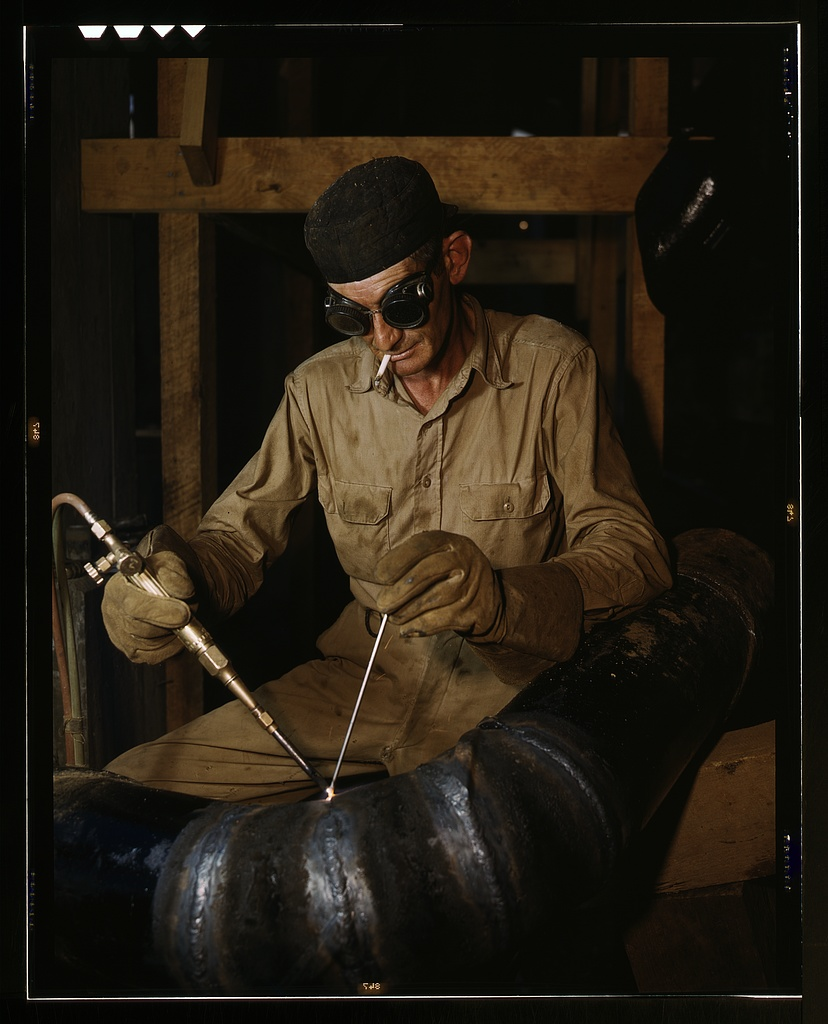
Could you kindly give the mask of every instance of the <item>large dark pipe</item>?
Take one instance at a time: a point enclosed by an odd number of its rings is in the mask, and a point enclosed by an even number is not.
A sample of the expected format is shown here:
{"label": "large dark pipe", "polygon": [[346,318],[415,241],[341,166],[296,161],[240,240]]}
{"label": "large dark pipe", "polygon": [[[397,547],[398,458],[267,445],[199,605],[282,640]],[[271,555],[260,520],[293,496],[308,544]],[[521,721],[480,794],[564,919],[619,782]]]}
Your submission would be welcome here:
{"label": "large dark pipe", "polygon": [[[540,676],[501,712],[462,737],[454,749],[407,774],[343,793],[331,801],[285,806],[210,804],[155,791],[100,773],[70,772],[56,778],[56,894],[59,912],[71,905],[76,929],[74,944],[58,940],[58,958],[77,963],[77,953],[111,981],[128,956],[152,985],[208,994],[345,994],[379,990],[390,994],[431,993],[508,983],[509,966],[526,938],[594,896],[610,878],[631,836],[643,826],[710,732],[721,725],[756,658],[763,617],[772,602],[772,568],[765,554],[727,530],[691,531],[678,539],[675,588],[633,616],[594,629],[570,662]],[[78,912],[85,886],[81,862],[101,894],[89,916]],[[147,800],[142,821],[152,820],[142,840],[133,824],[135,800]],[[137,883],[142,892],[126,913],[128,890]],[[122,911],[105,909],[109,894]]]}

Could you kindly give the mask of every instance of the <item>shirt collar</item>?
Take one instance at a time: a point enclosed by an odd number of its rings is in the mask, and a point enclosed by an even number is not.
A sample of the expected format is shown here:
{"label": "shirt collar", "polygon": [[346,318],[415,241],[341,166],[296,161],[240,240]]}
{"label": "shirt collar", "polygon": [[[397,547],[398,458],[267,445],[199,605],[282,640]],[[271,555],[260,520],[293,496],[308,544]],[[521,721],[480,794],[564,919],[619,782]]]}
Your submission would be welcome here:
{"label": "shirt collar", "polygon": [[487,314],[477,299],[470,295],[464,295],[463,299],[472,307],[475,316],[476,332],[475,341],[461,371],[477,369],[487,384],[498,389],[511,387],[513,382],[503,378],[500,355],[493,339]]}

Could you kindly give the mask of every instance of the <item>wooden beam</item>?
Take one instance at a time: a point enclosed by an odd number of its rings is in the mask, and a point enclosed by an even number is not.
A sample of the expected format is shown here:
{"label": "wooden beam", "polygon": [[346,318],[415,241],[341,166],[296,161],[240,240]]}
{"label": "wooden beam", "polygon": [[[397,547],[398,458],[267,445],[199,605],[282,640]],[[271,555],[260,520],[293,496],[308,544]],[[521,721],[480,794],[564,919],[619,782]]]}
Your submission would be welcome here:
{"label": "wooden beam", "polygon": [[635,912],[628,915],[623,931],[626,952],[639,991],[743,991],[770,988],[775,983],[772,952],[774,928],[773,884],[768,882],[776,875],[775,752],[775,723],[770,721],[724,733],[692,777],[684,777],[637,841],[637,856],[626,864],[632,874],[625,891],[635,900]]}
{"label": "wooden beam", "polygon": [[321,192],[342,172],[360,162],[392,152],[421,161],[431,172],[442,198],[469,213],[631,213],[641,185],[666,150],[668,138],[564,137],[534,137],[524,138],[502,137],[332,137],[224,138],[217,141],[217,183],[211,187],[193,186],[177,138],[82,140],[82,209],[86,212],[215,212],[278,213],[307,211]]}
{"label": "wooden beam", "polygon": [[623,381],[618,364],[619,331],[618,322],[618,289],[619,269],[622,264],[620,256],[619,223],[615,218],[597,217],[592,219],[592,261],[588,272],[590,276],[590,287],[588,297],[588,327],[589,339],[597,354],[604,384],[614,408],[619,406],[619,399]]}
{"label": "wooden beam", "polygon": [[667,132],[668,116],[669,59],[665,58],[631,58],[629,80],[629,131],[638,138],[663,136]]}
{"label": "wooden beam", "polygon": [[193,214],[162,214],[159,218],[162,418],[162,448],[164,521],[187,539],[192,536],[208,506],[216,496],[215,351],[215,330],[213,310],[214,246],[213,225]]}
{"label": "wooden beam", "polygon": [[[192,536],[207,505],[215,495],[216,466],[215,405],[214,226],[196,213],[164,213],[159,216],[159,264],[162,488],[164,521],[186,539]],[[185,652],[165,662],[167,730],[177,728],[204,713],[204,672],[192,656]],[[158,135],[173,136],[176,147],[182,127],[188,60],[171,58],[158,60]]]}
{"label": "wooden beam", "polygon": [[187,59],[180,136],[181,152],[193,185],[208,187],[215,185],[218,129],[218,112],[222,63],[221,59]]}
{"label": "wooden beam", "polygon": [[771,721],[725,733],[704,761],[695,777],[676,829],[668,847],[655,884],[656,892],[671,893],[769,877],[775,873],[776,845],[775,807],[775,723]]}
{"label": "wooden beam", "polygon": [[772,886],[755,881],[656,897],[644,911],[638,914],[624,935],[626,955],[639,993],[696,993],[739,994],[771,991],[777,988],[777,961],[774,951],[776,927],[775,918],[775,894]]}
{"label": "wooden beam", "polygon": [[157,61],[157,104],[158,136],[179,138],[181,132],[184,92],[186,83],[187,58],[162,58]]}
{"label": "wooden beam", "polygon": [[[585,324],[591,337],[592,330],[589,321],[589,307],[592,284],[593,235],[593,217],[583,216],[578,219],[576,235],[575,315],[577,324]],[[581,64],[580,134],[585,137],[594,136],[597,115],[598,81],[599,66],[598,58],[583,57]]]}
{"label": "wooden beam", "polygon": [[575,280],[576,251],[574,240],[518,239],[475,241],[472,260],[465,281],[470,284],[573,284]]}
{"label": "wooden beam", "polygon": [[[623,266],[622,251],[619,247],[619,223],[617,219],[605,216],[585,216],[579,218],[577,230],[576,323],[584,329],[598,356],[603,380],[613,406],[620,409],[624,377],[618,365],[619,334],[618,315],[618,280]],[[583,58],[582,63],[581,88],[581,135],[586,137],[599,136],[618,136],[621,126],[620,109],[622,58]]]}

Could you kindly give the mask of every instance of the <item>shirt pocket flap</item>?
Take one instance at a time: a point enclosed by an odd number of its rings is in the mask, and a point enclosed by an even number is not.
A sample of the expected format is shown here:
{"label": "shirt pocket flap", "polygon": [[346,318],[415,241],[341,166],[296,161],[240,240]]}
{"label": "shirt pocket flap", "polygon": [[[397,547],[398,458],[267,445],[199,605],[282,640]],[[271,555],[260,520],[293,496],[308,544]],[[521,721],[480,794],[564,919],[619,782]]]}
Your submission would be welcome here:
{"label": "shirt pocket flap", "polygon": [[363,525],[376,525],[388,516],[390,508],[392,487],[363,483],[358,483],[335,480],[333,486],[337,512],[342,519],[351,523]]}
{"label": "shirt pocket flap", "polygon": [[546,508],[550,499],[550,488],[546,476],[540,478],[504,483],[470,484],[460,485],[460,505],[463,512],[468,518],[477,521],[527,518],[540,513]]}

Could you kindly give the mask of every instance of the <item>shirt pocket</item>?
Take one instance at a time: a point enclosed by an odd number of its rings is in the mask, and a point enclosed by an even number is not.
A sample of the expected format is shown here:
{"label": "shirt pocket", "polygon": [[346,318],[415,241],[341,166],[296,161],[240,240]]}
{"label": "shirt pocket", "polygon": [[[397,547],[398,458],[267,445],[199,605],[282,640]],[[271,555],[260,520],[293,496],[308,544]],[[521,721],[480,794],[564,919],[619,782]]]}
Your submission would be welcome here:
{"label": "shirt pocket", "polygon": [[376,562],[389,548],[388,520],[391,508],[392,487],[383,485],[339,480],[330,477],[325,484],[320,482],[319,499],[325,510],[328,528],[342,566],[349,575],[364,580],[371,580]]}
{"label": "shirt pocket", "polygon": [[459,490],[459,504],[464,524],[463,532],[470,536],[487,555],[495,566],[528,564],[546,557],[554,530],[554,510],[551,506],[551,492],[548,478],[544,475],[539,477],[505,482],[462,484]]}
{"label": "shirt pocket", "polygon": [[460,506],[465,516],[474,521],[484,521],[506,519],[524,519],[543,513],[550,501],[550,489],[548,479],[544,476],[537,479],[499,483],[465,484],[460,486]]}

